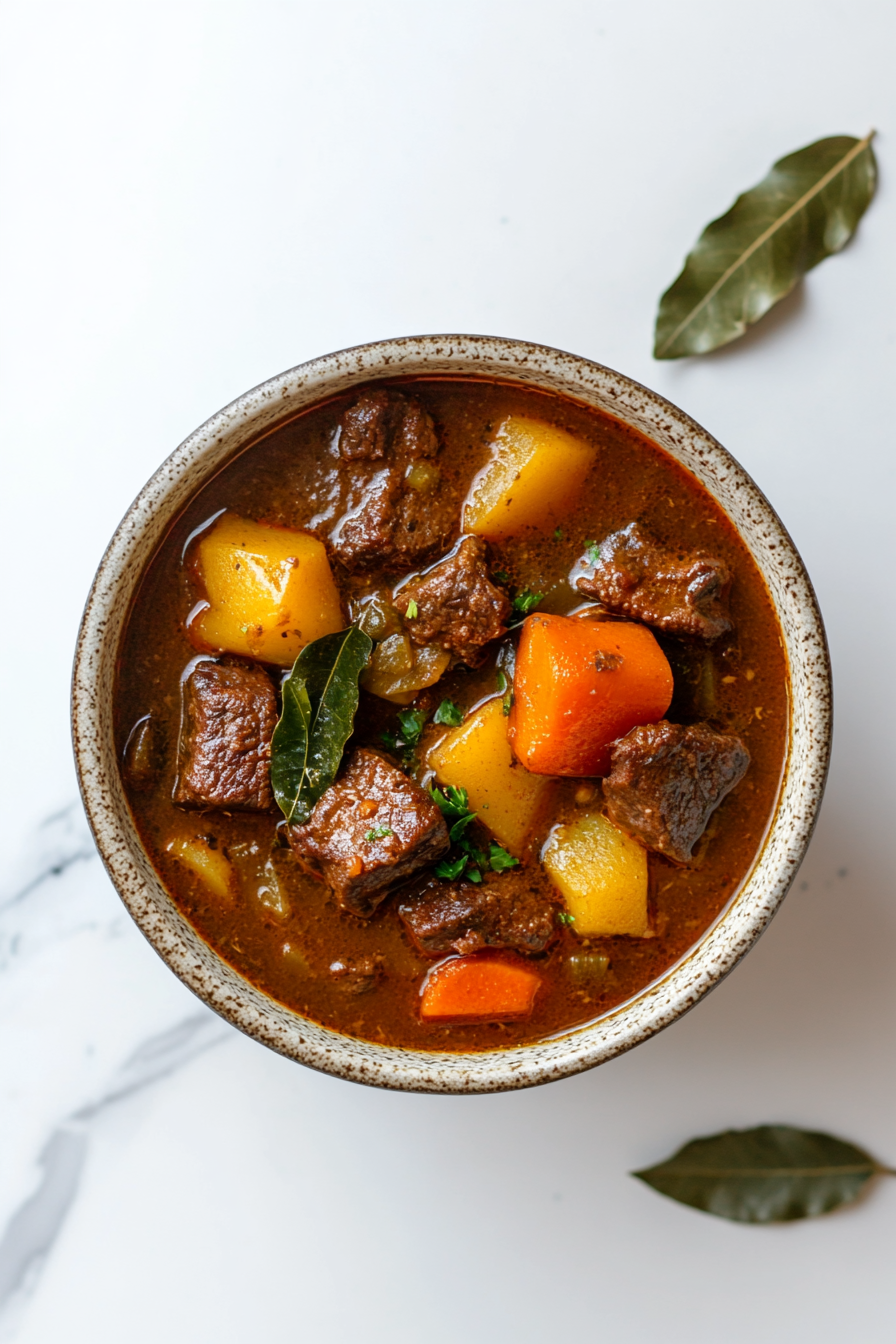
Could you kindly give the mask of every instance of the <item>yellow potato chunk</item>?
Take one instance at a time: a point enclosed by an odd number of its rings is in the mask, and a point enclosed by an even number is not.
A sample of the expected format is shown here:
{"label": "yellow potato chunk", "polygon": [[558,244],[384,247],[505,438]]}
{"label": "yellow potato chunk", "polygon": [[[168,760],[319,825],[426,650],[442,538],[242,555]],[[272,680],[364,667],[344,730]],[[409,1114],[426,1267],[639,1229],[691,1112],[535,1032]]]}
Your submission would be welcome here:
{"label": "yellow potato chunk", "polygon": [[644,848],[600,814],[588,814],[567,825],[558,826],[552,833],[542,853],[542,861],[553,883],[563,895],[569,912],[574,918],[574,931],[583,936],[605,936],[626,935],[644,938],[648,933],[648,876],[647,855]]}
{"label": "yellow potato chunk", "polygon": [[530,527],[544,531],[554,528],[582,485],[593,459],[592,448],[560,429],[528,418],[511,415],[503,420],[495,435],[491,458],[474,480],[464,508],[463,530],[493,539],[511,537]]}
{"label": "yellow potato chunk", "polygon": [[340,602],[323,543],[310,534],[276,527],[268,527],[226,512],[198,542],[195,565],[210,605],[199,611],[189,627],[194,640],[210,648],[282,666],[291,666],[301,649],[313,640],[344,628]]}
{"label": "yellow potato chunk", "polygon": [[393,634],[375,646],[369,665],[360,676],[360,684],[370,693],[395,703],[408,705],[415,699],[418,691],[435,683],[449,666],[450,654],[432,645],[416,649],[405,634]]}
{"label": "yellow potato chunk", "polygon": [[515,761],[507,736],[507,723],[501,699],[494,699],[487,702],[469,716],[462,725],[448,732],[429,753],[428,763],[435,771],[439,783],[466,789],[470,808],[479,814],[479,819],[508,851],[518,856],[524,851],[526,841],[554,783],[545,777],[531,774]]}
{"label": "yellow potato chunk", "polygon": [[220,903],[229,906],[234,903],[236,892],[235,876],[231,863],[221,850],[211,848],[203,837],[180,837],[170,841],[166,847],[167,851],[199,878]]}

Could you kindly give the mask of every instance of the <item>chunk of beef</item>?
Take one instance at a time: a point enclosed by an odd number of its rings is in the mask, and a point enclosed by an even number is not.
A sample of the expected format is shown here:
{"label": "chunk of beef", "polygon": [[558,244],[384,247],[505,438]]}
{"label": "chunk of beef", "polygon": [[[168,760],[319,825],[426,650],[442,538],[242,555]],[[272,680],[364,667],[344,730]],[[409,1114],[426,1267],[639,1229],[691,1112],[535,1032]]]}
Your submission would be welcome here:
{"label": "chunk of beef", "polygon": [[530,869],[516,868],[505,873],[488,875],[482,884],[433,882],[418,896],[403,902],[398,912],[415,945],[425,955],[439,955],[453,950],[461,954],[471,953],[486,947],[511,948],[529,954],[541,952],[555,936],[555,904],[545,893]]}
{"label": "chunk of beef", "polygon": [[391,888],[423,866],[438,859],[450,846],[444,818],[430,796],[417,784],[376,753],[362,748],[354,753],[342,778],[323,793],[306,825],[289,827],[289,841],[299,855],[319,869],[347,911],[368,918]]}
{"label": "chunk of beef", "polygon": [[635,521],[610,535],[601,543],[593,574],[578,578],[577,587],[582,593],[599,601],[611,612],[630,616],[672,634],[696,635],[708,640],[714,639],[734,628],[726,607],[731,583],[731,574],[725,562],[698,552],[690,554],[660,545]]}
{"label": "chunk of beef", "polygon": [[453,527],[451,503],[433,489],[439,477],[433,461],[440,450],[432,419],[416,401],[394,391],[377,389],[366,392],[344,413],[339,440],[343,485],[339,519],[330,535],[331,546],[344,565],[353,572],[375,565],[396,571],[418,564],[446,543]]}
{"label": "chunk of beef", "polygon": [[329,973],[339,989],[348,994],[359,995],[369,992],[374,989],[383,972],[383,958],[378,955],[356,958],[342,957],[330,964]]}
{"label": "chunk of beef", "polygon": [[339,452],[343,460],[350,461],[362,460],[367,461],[384,459],[391,439],[393,415],[394,399],[386,390],[373,390],[364,394],[343,414],[339,443]]}
{"label": "chunk of beef", "polygon": [[719,733],[704,723],[683,727],[665,721],[636,728],[618,741],[613,750],[611,772],[602,784],[610,819],[655,851],[683,865],[690,860],[692,848],[703,833],[712,812],[741,779],[749,766],[750,755],[739,737]]}
{"label": "chunk of beef", "polygon": [[421,646],[433,644],[456,655],[463,661],[472,665],[479,661],[481,648],[485,643],[506,633],[505,624],[512,608],[505,593],[491,582],[488,575],[486,543],[477,536],[465,536],[453,551],[423,575],[408,582],[394,597],[395,606],[406,618],[409,603],[416,603],[417,615],[408,619],[408,631],[413,642]]}
{"label": "chunk of beef", "polygon": [[270,743],[278,715],[274,689],[263,669],[236,663],[203,661],[196,665],[183,686],[183,715],[179,754],[179,773],[173,801],[186,807],[249,811],[267,811],[274,803],[270,783]]}

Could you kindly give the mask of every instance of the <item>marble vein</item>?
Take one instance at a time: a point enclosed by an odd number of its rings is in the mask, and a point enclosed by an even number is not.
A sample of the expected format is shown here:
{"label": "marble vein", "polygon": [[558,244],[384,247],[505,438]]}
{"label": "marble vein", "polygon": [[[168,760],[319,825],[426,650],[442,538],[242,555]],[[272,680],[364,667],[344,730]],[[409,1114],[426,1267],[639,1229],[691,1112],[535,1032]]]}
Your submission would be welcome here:
{"label": "marble vein", "polygon": [[201,1054],[233,1037],[233,1029],[207,1010],[201,1010],[139,1045],[110,1079],[106,1091],[65,1119],[51,1135],[38,1158],[42,1174],[37,1188],[12,1215],[0,1241],[0,1316],[21,1306],[16,1297],[31,1295],[74,1201],[88,1153],[90,1126],[110,1107],[176,1072]]}
{"label": "marble vein", "polygon": [[0,1149],[0,1172],[5,1188],[0,1211],[0,1338],[13,1339],[78,1194],[94,1131],[110,1108],[171,1076],[211,1048],[235,1037],[234,1029],[196,1002],[152,953],[122,907],[100,864],[78,800],[42,820],[26,840],[20,860],[0,891],[0,1075],[7,1111],[18,1117]]}

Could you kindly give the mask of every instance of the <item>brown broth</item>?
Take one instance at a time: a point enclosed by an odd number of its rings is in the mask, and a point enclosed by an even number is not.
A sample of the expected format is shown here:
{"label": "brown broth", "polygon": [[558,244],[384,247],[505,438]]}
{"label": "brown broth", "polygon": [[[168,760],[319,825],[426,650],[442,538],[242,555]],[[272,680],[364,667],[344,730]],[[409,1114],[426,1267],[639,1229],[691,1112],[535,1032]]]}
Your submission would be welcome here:
{"label": "brown broth", "polygon": [[[588,540],[601,538],[637,517],[663,541],[706,549],[726,560],[735,576],[730,604],[736,631],[707,650],[674,639],[661,639],[676,675],[676,693],[668,718],[684,722],[700,718],[743,737],[753,758],[747,775],[716,811],[692,868],[679,868],[653,853],[648,857],[654,937],[591,939],[588,946],[609,956],[610,970],[599,983],[584,989],[571,979],[566,958],[583,943],[566,927],[548,952],[532,960],[544,977],[532,1017],[523,1023],[448,1027],[421,1022],[417,1009],[422,976],[433,963],[412,949],[388,896],[369,922],[341,913],[328,889],[279,856],[292,913],[278,921],[254,898],[258,856],[236,858],[244,895],[232,910],[221,909],[200,883],[164,851],[171,834],[204,834],[231,853],[243,843],[266,857],[277,835],[277,814],[184,813],[171,802],[180,716],[180,678],[196,652],[185,631],[186,617],[200,595],[181,558],[191,533],[224,507],[257,520],[293,528],[329,527],[333,506],[333,431],[358,390],[303,413],[273,430],[230,462],[197,494],[175,523],[146,570],[123,637],[115,697],[118,743],[122,751],[134,723],[149,713],[161,731],[165,759],[154,788],[127,791],[138,831],[172,898],[204,939],[241,974],[273,998],[311,1019],[349,1035],[411,1048],[479,1051],[537,1040],[592,1020],[642,990],[683,956],[717,918],[751,869],[774,811],[787,746],[788,724],[787,666],[775,617],[761,576],[725,514],[696,480],[649,440],[610,417],[568,399],[508,384],[445,378],[391,382],[420,400],[436,421],[442,441],[440,489],[451,493],[459,512],[471,480],[488,455],[491,430],[509,412],[557,424],[593,446],[594,464],[579,503],[564,518],[562,535],[512,540],[490,546],[493,568],[508,572],[512,586],[546,593],[542,609],[563,613],[583,604],[566,579]],[[419,700],[430,708],[448,696],[465,710],[496,690],[495,648],[480,669],[454,669]],[[337,957],[382,956],[385,973],[372,993],[348,996],[326,971]],[[353,744],[380,745],[380,733],[395,726],[395,706],[363,694]],[[565,783],[532,848],[532,863],[549,826],[575,813],[575,782]],[[350,578],[333,566],[344,598],[378,585],[369,578]],[[422,747],[435,741],[441,730],[428,726]]]}

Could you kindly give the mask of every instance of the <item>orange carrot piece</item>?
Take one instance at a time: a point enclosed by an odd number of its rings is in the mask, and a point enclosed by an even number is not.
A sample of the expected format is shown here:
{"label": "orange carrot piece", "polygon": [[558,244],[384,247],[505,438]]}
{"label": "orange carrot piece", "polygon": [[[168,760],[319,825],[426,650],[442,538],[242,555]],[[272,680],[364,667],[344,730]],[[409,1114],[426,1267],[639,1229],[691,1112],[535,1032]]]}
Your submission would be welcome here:
{"label": "orange carrot piece", "polygon": [[575,777],[606,775],[610,769],[610,745],[634,727],[662,719],[672,700],[673,678],[669,664],[651,631],[640,624],[550,615],[533,615],[524,622],[516,663],[513,706],[508,731],[514,753],[525,768],[532,773]]}
{"label": "orange carrot piece", "polygon": [[425,1021],[459,1024],[518,1021],[527,1018],[532,1012],[535,997],[541,983],[541,978],[518,957],[505,954],[477,954],[453,958],[439,964],[429,974],[422,989],[420,1013]]}

